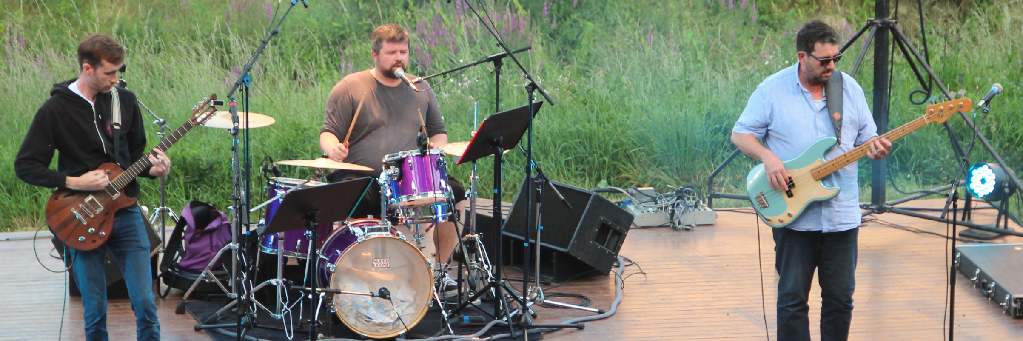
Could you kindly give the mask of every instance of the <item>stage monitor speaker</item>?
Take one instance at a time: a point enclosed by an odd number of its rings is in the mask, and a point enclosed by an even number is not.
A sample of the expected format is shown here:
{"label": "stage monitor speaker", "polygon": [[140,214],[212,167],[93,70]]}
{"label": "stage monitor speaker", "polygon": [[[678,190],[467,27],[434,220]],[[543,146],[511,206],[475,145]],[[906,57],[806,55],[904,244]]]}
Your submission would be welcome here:
{"label": "stage monitor speaker", "polygon": [[[540,236],[541,254],[541,275],[548,275],[556,281],[562,281],[593,270],[606,275],[611,269],[634,219],[632,214],[592,191],[553,181],[544,189],[540,213],[542,228]],[[527,180],[518,193],[503,229],[506,239],[504,254],[506,262],[518,267],[522,264],[525,238],[528,234],[530,240],[536,240],[536,231],[527,232],[525,199],[531,182]],[[562,202],[551,186],[557,189],[571,207]],[[530,255],[530,266],[535,266],[535,249]]]}
{"label": "stage monitor speaker", "polygon": [[[107,250],[104,264],[108,298],[129,298],[129,297],[122,273],[111,251]],[[144,218],[145,223],[150,243],[150,247],[152,275],[155,282],[159,255],[156,251],[160,248],[160,237]],[[68,272],[68,294],[73,297],[81,297],[81,293],[74,278],[74,272],[71,268]],[[50,240],[62,258],[64,258],[64,244],[54,237]]]}

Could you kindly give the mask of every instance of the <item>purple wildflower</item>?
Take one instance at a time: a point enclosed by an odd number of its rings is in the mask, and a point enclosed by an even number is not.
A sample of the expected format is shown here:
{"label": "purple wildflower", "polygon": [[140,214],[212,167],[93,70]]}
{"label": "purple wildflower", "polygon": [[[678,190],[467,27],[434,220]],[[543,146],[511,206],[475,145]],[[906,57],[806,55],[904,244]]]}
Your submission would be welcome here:
{"label": "purple wildflower", "polygon": [[712,46],[713,46],[714,42],[715,41],[711,38],[709,38],[709,45]]}
{"label": "purple wildflower", "polygon": [[23,49],[26,45],[26,41],[24,36],[19,35],[17,41],[18,41],[18,45]]}
{"label": "purple wildflower", "polygon": [[188,0],[183,0],[183,2],[182,9],[184,10],[188,10],[188,4],[189,6]]}
{"label": "purple wildflower", "polygon": [[548,15],[549,13],[549,4],[546,0],[543,5],[542,14],[542,15],[545,19]]}
{"label": "purple wildflower", "polygon": [[752,39],[752,41],[755,45],[757,43],[758,39],[757,35],[756,37],[755,35]]}
{"label": "purple wildflower", "polygon": [[728,3],[730,9],[734,10],[735,6],[734,4],[734,0],[729,0]]}
{"label": "purple wildflower", "polygon": [[745,10],[747,6],[747,1],[749,0],[743,0],[740,6],[741,10]]}
{"label": "purple wildflower", "polygon": [[647,33],[646,39],[649,47],[653,45],[653,32],[652,25],[651,25],[648,30],[648,35]]}
{"label": "purple wildflower", "polygon": [[269,1],[268,3],[267,1],[266,6],[267,18],[270,19],[274,18],[273,17],[273,9]]}
{"label": "purple wildflower", "polygon": [[578,1],[579,0],[573,0],[572,7],[575,8],[576,8]]}

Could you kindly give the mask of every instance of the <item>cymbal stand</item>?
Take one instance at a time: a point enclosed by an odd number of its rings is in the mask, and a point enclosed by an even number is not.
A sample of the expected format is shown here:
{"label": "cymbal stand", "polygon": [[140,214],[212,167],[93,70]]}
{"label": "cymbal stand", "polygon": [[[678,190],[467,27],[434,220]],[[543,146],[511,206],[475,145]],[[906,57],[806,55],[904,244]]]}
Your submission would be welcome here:
{"label": "cymbal stand", "polygon": [[[232,241],[225,248],[230,248],[233,252],[230,281],[233,293],[228,295],[233,300],[237,310],[237,320],[235,324],[203,325],[194,326],[196,330],[235,327],[237,340],[241,341],[245,335],[244,329],[255,329],[255,310],[249,305],[251,284],[246,288],[245,281],[251,282],[254,270],[254,263],[248,261],[249,219],[249,194],[251,174],[249,135],[249,88],[252,79],[250,75],[253,66],[272,38],[279,33],[279,29],[298,1],[292,0],[287,10],[276,23],[270,23],[271,27],[252,56],[243,67],[233,86],[227,93],[233,126],[230,132],[232,136],[233,203],[232,210]],[[234,94],[239,89],[244,90],[244,115],[240,118]],[[244,159],[241,154],[241,146],[239,134],[244,129]],[[308,7],[306,1],[302,0],[304,7]]]}
{"label": "cymbal stand", "polygon": [[[160,226],[161,236],[161,244],[160,253],[165,252],[166,248],[166,220],[168,213],[175,223],[180,219],[166,204],[166,177],[160,177],[160,206],[155,208],[152,212],[148,220],[151,226],[155,226],[156,218],[160,217],[161,222]],[[146,110],[149,114],[155,118],[154,124],[158,126],[159,130],[156,134],[161,141],[165,136],[166,121],[157,115],[138,98],[137,103]]]}

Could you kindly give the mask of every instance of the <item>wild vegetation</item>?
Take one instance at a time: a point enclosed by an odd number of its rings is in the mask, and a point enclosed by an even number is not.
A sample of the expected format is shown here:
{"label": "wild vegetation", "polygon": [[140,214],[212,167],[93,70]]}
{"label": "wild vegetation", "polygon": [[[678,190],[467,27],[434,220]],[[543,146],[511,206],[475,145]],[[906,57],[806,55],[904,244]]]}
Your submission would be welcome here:
{"label": "wild vegetation", "polygon": [[[848,0],[557,1],[489,0],[474,3],[406,0],[309,1],[309,8],[265,0],[164,0],[140,1],[50,0],[44,1],[0,0],[3,51],[0,72],[1,111],[7,121],[0,131],[0,232],[38,227],[49,190],[25,184],[14,175],[12,163],[36,109],[47,99],[51,84],[77,76],[75,50],[78,40],[90,33],[110,33],[128,49],[128,87],[173,129],[184,121],[197,101],[213,92],[225,97],[275,20],[289,14],[253,68],[248,101],[252,111],[275,117],[276,125],[250,130],[253,203],[261,202],[263,179],[258,172],[268,156],[277,160],[318,158],[317,142],[327,92],[344,75],[370,67],[368,35],[375,26],[392,21],[409,28],[413,36],[411,74],[428,75],[465,64],[502,51],[474,13],[478,10],[512,49],[530,45],[532,49],[516,56],[553,99],[536,116],[534,142],[536,159],[549,178],[581,187],[694,186],[703,192],[710,173],[734,150],[727,137],[750,93],[763,78],[795,62],[794,33],[807,20],[818,17],[835,26],[845,41],[874,15],[874,1]],[[924,2],[922,26],[916,1],[891,2],[900,27],[918,49],[926,52],[937,75],[951,91],[977,100],[996,82],[1005,88],[986,117],[977,116],[978,127],[1013,170],[1023,168],[1023,126],[1017,119],[1023,94],[1023,41],[1023,1],[940,0]],[[190,200],[203,200],[224,209],[231,204],[231,136],[223,130],[198,127],[169,151],[175,165],[167,184],[168,206],[178,210]],[[950,183],[957,166],[949,135],[941,125],[931,125],[897,142],[889,160],[888,197],[901,197],[897,190],[917,190]],[[494,65],[489,63],[431,80],[442,105],[451,141],[467,141],[477,122],[496,110]],[[902,54],[895,52],[891,75],[891,105],[891,129],[922,115],[922,106],[910,104],[911,92],[921,87]],[[501,71],[500,110],[526,104],[525,81],[517,64],[506,58]],[[850,73],[858,54],[866,47],[867,55],[855,76],[872,102],[873,46],[863,44],[866,34],[848,48],[839,67]],[[725,168],[716,181],[716,190],[739,194],[752,161],[741,156]],[[518,192],[526,167],[522,153],[510,152],[504,167],[505,201]],[[143,180],[142,205],[158,206],[160,182]],[[949,123],[960,144],[967,145],[974,135],[955,117]],[[491,188],[492,163],[480,162],[481,189]],[[860,162],[864,199],[869,200],[870,162]],[[448,171],[467,183],[469,167],[451,165]],[[970,161],[994,161],[978,143]],[[311,170],[283,167],[287,177],[308,177]],[[913,97],[938,99],[938,89]],[[156,125],[146,125],[153,145],[156,140]],[[747,205],[725,200],[715,205]]]}

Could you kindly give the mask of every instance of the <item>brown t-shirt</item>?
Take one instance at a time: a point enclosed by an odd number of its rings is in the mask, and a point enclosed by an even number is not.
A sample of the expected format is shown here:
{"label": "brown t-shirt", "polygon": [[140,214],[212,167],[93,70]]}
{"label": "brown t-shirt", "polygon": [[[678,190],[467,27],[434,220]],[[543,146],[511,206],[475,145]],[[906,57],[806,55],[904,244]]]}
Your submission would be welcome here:
{"label": "brown t-shirt", "polygon": [[[331,91],[327,99],[324,124],[320,132],[329,132],[337,136],[339,141],[344,142],[356,110],[365,94],[365,99],[349,140],[349,154],[344,161],[373,168],[372,176],[378,176],[382,169],[382,160],[385,155],[402,151],[418,149],[416,142],[417,135],[421,128],[420,111],[429,136],[446,133],[444,123],[434,91],[415,92],[406,84],[400,84],[396,87],[385,86],[375,79],[368,69],[348,75],[338,82]],[[430,85],[425,82],[416,86],[421,89],[431,89]]]}

